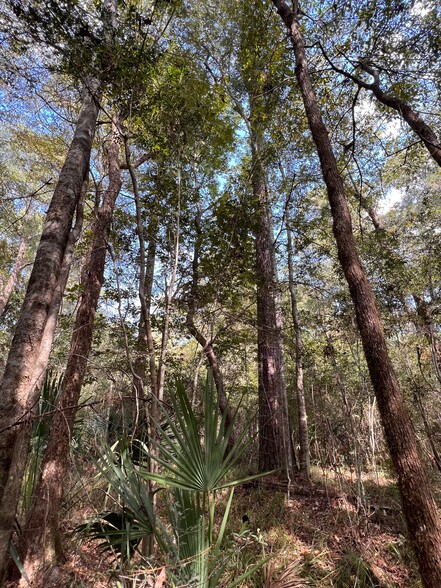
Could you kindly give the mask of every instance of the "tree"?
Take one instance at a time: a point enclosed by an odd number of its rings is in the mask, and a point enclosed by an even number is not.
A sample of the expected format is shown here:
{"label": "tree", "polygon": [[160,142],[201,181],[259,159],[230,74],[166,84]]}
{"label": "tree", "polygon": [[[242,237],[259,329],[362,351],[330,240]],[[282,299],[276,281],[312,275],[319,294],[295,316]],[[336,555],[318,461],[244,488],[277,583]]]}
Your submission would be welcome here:
{"label": "tree", "polygon": [[293,250],[291,230],[288,226],[287,233],[288,273],[288,284],[291,302],[292,319],[294,328],[295,340],[295,385],[297,401],[300,451],[300,474],[307,480],[309,480],[310,474],[310,455],[309,444],[308,423],[305,398],[303,371],[303,345],[301,329],[299,320],[296,287],[294,276],[293,259]]}
{"label": "tree", "polygon": [[[326,61],[335,72],[354,83],[358,89],[367,91],[363,95],[370,94],[383,106],[398,114],[407,124],[428,151],[435,162],[441,166],[441,146],[435,123],[430,123],[430,107],[428,103],[436,89],[436,72],[439,68],[439,58],[436,48],[436,38],[435,23],[438,16],[436,7],[429,2],[423,11],[407,0],[397,5],[394,1],[386,0],[380,3],[372,4],[361,0],[352,6],[348,14],[344,3],[332,7],[317,33],[317,43]],[[360,34],[361,27],[365,31]]]}
{"label": "tree", "polygon": [[88,260],[84,267],[82,283],[83,293],[76,318],[68,361],[57,403],[57,408],[52,421],[50,434],[42,465],[39,479],[33,494],[32,502],[24,530],[23,563],[27,576],[34,586],[44,585],[44,573],[46,565],[51,565],[62,557],[62,549],[60,540],[58,519],[63,495],[63,482],[68,464],[70,443],[81,390],[92,342],[94,317],[103,280],[108,238],[117,197],[122,184],[119,160],[119,154],[121,142],[120,120],[115,116],[112,122],[112,135],[108,150],[109,180],[102,204],[97,210],[92,242]]}
{"label": "tree", "polygon": [[311,81],[299,19],[298,4],[294,2],[292,11],[282,0],[272,0],[287,28],[296,58],[296,74],[310,128],[320,161],[324,180],[326,184],[333,221],[333,229],[338,251],[339,260],[349,286],[371,379],[375,390],[387,442],[397,475],[405,516],[418,561],[423,582],[429,588],[434,588],[441,584],[441,524],[428,479],[418,453],[417,443],[413,427],[404,403],[396,375],[389,357],[384,333],[372,290],[360,260],[353,234],[351,218],[345,196],[343,181],[337,165],[327,130],[322,120],[320,109]]}
{"label": "tree", "polygon": [[[3,432],[0,450],[0,559],[4,574],[7,551],[14,523],[20,487],[25,467],[30,432],[29,417],[38,399],[39,390],[35,380],[35,368],[53,297],[56,290],[74,216],[81,194],[82,185],[89,171],[89,162],[99,109],[99,102],[102,90],[102,80],[83,71],[84,81],[82,104],[78,117],[73,138],[48,210],[44,227],[30,279],[3,376],[2,387],[0,428]],[[48,45],[57,46],[65,41],[66,29],[61,29],[61,37],[53,28],[51,8],[60,14],[57,6],[47,6],[40,12],[27,8],[18,3],[12,3],[13,10],[29,28],[36,39],[43,37]],[[113,36],[113,0],[106,0],[103,6],[103,36],[109,41]],[[77,12],[63,14],[65,18],[75,20],[71,25],[75,31]],[[67,41],[71,41],[72,29],[68,29]],[[85,47],[79,44],[80,51]]]}
{"label": "tree", "polygon": [[34,378],[34,371],[53,295],[56,288],[64,254],[82,185],[88,171],[90,152],[98,114],[99,82],[91,78],[85,87],[83,101],[73,139],[62,170],[50,205],[19,320],[9,354],[2,382],[1,411],[0,428],[2,432],[0,451],[0,555],[1,562],[5,560],[14,523],[17,501],[25,466],[29,436],[29,427],[27,419],[37,400]]}

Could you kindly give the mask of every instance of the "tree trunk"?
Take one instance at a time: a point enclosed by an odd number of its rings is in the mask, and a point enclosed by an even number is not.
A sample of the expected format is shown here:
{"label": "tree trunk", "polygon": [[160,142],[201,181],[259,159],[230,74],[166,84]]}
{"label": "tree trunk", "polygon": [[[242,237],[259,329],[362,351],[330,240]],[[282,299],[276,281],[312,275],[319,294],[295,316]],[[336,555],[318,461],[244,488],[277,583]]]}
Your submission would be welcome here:
{"label": "tree trunk", "polygon": [[441,343],[434,328],[432,315],[433,311],[432,305],[427,303],[419,296],[414,294],[413,297],[415,301],[418,316],[420,319],[420,324],[419,326],[429,345],[431,350],[432,363],[433,363],[435,375],[439,383],[441,383]]}
{"label": "tree trunk", "polygon": [[296,388],[296,394],[298,409],[299,437],[300,453],[300,474],[304,479],[309,480],[310,474],[310,457],[309,444],[308,423],[304,390],[303,369],[303,346],[302,335],[298,317],[297,300],[293,266],[293,255],[291,231],[288,227],[287,232],[288,268],[289,292],[290,292],[292,316],[295,334],[295,366]]}
{"label": "tree trunk", "polygon": [[310,129],[319,157],[323,175],[326,184],[333,220],[333,230],[337,246],[339,260],[349,286],[366,359],[377,400],[388,447],[397,475],[404,513],[419,565],[423,583],[426,588],[439,588],[441,584],[441,525],[436,505],[431,491],[430,484],[419,456],[415,433],[400,390],[395,372],[389,357],[384,333],[372,290],[360,260],[352,228],[350,213],[345,197],[343,180],[338,168],[328,133],[322,119],[320,110],[309,74],[301,28],[298,21],[297,2],[293,4],[294,12],[281,0],[272,0],[289,31],[296,59],[296,75],[301,92]]}
{"label": "tree trunk", "polygon": [[262,139],[252,122],[251,132],[252,170],[252,180],[253,194],[256,207],[255,233],[257,290],[258,359],[259,432],[259,471],[263,472],[274,469],[284,468],[290,477],[293,470],[293,455],[288,414],[286,385],[285,378],[281,314],[278,300],[279,290],[275,257],[273,227],[270,206],[265,165],[262,154]]}
{"label": "tree trunk", "polygon": [[33,377],[43,335],[55,290],[57,286],[63,259],[82,185],[88,166],[98,113],[99,81],[90,79],[85,89],[82,105],[71,144],[49,207],[24,301],[11,346],[1,386],[0,418],[0,561],[4,572],[4,564],[14,523],[19,493],[25,469],[30,431],[30,422],[28,418],[38,400],[38,392],[33,384]]}
{"label": "tree trunk", "polygon": [[[108,237],[109,236],[115,203],[121,187],[121,177],[119,161],[120,133],[114,121],[112,136],[108,151],[109,171],[109,183],[94,224],[94,236],[89,258],[84,268],[82,278],[83,292],[76,318],[67,366],[62,384],[56,411],[53,417],[48,445],[43,459],[40,476],[32,501],[30,512],[24,530],[24,568],[33,587],[44,587],[44,572],[46,567],[55,563],[61,556],[61,549],[58,519],[63,496],[63,485],[65,474],[69,464],[70,443],[81,390],[92,345],[93,333],[93,324],[103,280]],[[23,587],[27,583],[23,579]]]}
{"label": "tree trunk", "polygon": [[88,178],[89,172],[87,171],[86,178],[83,183],[81,196],[77,207],[75,224],[69,236],[62,262],[58,283],[56,287],[48,315],[40,346],[40,350],[33,376],[33,385],[38,392],[39,397],[44,380],[55,334],[58,319],[64,293],[68,280],[76,244],[81,234],[83,223],[83,213],[84,201],[88,185]]}
{"label": "tree trunk", "polygon": [[169,329],[172,306],[175,293],[174,289],[178,268],[180,245],[181,185],[181,162],[178,161],[177,189],[178,191],[178,210],[176,226],[176,232],[174,238],[173,259],[171,273],[169,283],[165,279],[165,300],[164,321],[162,330],[161,345],[158,362],[156,395],[152,399],[152,416],[158,423],[159,413],[159,404],[163,399],[167,354],[167,348],[169,337]]}
{"label": "tree trunk", "polygon": [[[155,214],[151,216],[148,233],[149,243],[146,257],[144,229],[142,219],[140,199],[136,177],[130,161],[130,151],[126,140],[125,143],[126,159],[131,178],[135,201],[136,213],[136,230],[138,238],[140,255],[140,268],[138,293],[141,306],[141,312],[139,330],[139,339],[142,352],[148,352],[151,400],[152,408],[149,413],[147,403],[144,404],[142,413],[148,433],[148,444],[151,452],[155,450],[150,440],[156,436],[156,426],[159,421],[157,397],[157,385],[156,364],[154,343],[151,325],[151,302],[154,278],[158,224]],[[144,388],[147,380],[146,375],[146,360],[144,355],[134,363],[134,389],[136,396],[145,399]],[[142,554],[147,557],[154,552],[154,535],[153,533],[143,539],[142,544]],[[147,481],[153,509],[156,505],[156,495],[153,482]],[[157,462],[148,457],[149,471],[154,472]],[[137,399],[136,406],[140,406]],[[155,409],[155,415],[152,414]]]}
{"label": "tree trunk", "polygon": [[18,250],[15,262],[11,273],[0,295],[0,318],[5,312],[10,298],[16,286],[22,269],[23,261],[27,245],[27,238],[23,237],[20,241]]}
{"label": "tree trunk", "polygon": [[[136,219],[136,231],[138,239],[140,260],[139,265],[139,275],[138,292],[141,308],[139,331],[139,339],[141,351],[148,350],[150,382],[152,398],[157,397],[157,387],[156,366],[154,344],[151,326],[150,314],[156,255],[157,222],[156,215],[152,215],[149,226],[149,244],[146,257],[144,230],[138,184],[134,169],[151,157],[145,154],[137,163],[132,164],[130,150],[127,139],[125,139],[125,151],[127,168],[130,174],[135,201]],[[146,382],[146,363],[144,356],[135,361],[134,368],[135,375],[133,384],[136,397],[136,404],[138,408],[139,398],[144,402],[144,389]],[[147,405],[144,403],[142,411],[143,419],[148,423],[148,414]]]}

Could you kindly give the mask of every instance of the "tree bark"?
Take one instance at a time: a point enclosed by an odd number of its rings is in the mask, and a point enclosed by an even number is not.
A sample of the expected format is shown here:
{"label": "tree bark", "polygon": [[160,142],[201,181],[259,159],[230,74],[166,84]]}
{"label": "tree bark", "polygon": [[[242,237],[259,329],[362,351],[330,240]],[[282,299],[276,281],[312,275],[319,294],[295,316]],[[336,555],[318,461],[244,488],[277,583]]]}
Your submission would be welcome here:
{"label": "tree bark", "polygon": [[64,293],[68,280],[76,244],[81,234],[83,223],[83,213],[84,201],[88,185],[88,171],[82,187],[82,193],[77,207],[75,224],[69,236],[62,262],[59,278],[50,307],[40,346],[40,350],[36,364],[33,377],[33,385],[39,396],[45,377],[47,367],[54,339],[58,319]]}
{"label": "tree bark", "polygon": [[119,160],[120,136],[118,126],[114,120],[112,136],[108,151],[109,173],[109,183],[94,224],[94,236],[88,261],[84,267],[82,280],[83,292],[76,318],[67,366],[63,380],[56,411],[53,417],[48,445],[43,460],[39,480],[33,496],[30,512],[24,530],[24,568],[33,587],[44,587],[44,569],[58,561],[62,556],[58,521],[63,495],[63,482],[69,462],[70,443],[81,390],[92,345],[93,333],[93,324],[103,280],[108,238],[110,231],[115,203],[121,187],[121,177]]}
{"label": "tree bark", "polygon": [[333,231],[337,246],[339,260],[347,281],[354,306],[365,355],[373,386],[375,391],[388,448],[397,474],[404,512],[418,562],[423,583],[426,588],[439,588],[441,584],[441,523],[430,485],[419,455],[415,433],[400,390],[397,378],[389,356],[384,333],[372,290],[360,260],[353,232],[351,218],[344,192],[344,184],[336,162],[328,132],[323,122],[318,102],[310,78],[301,28],[298,19],[297,2],[293,3],[292,11],[283,0],[272,0],[287,28],[293,45],[296,62],[296,74],[311,132],[319,157],[333,218]]}
{"label": "tree bark", "polygon": [[38,392],[33,384],[34,371],[54,293],[57,286],[63,259],[82,185],[88,166],[99,108],[97,100],[100,92],[100,83],[94,79],[89,79],[84,91],[84,96],[73,138],[47,213],[42,235],[7,361],[1,387],[0,408],[0,561],[3,568],[14,523],[19,493],[25,469],[30,431],[29,416],[38,400]]}
{"label": "tree bark", "polygon": [[0,295],[0,318],[5,312],[10,298],[16,286],[22,269],[24,256],[26,251],[27,243],[27,238],[23,237],[20,241],[18,250],[15,262],[11,273]]}
{"label": "tree bark", "polygon": [[310,477],[310,459],[309,442],[308,423],[305,398],[303,374],[303,345],[301,329],[298,316],[297,300],[293,266],[293,253],[291,231],[288,227],[287,232],[288,268],[288,277],[292,316],[295,335],[295,365],[296,393],[298,412],[299,436],[300,454],[299,458],[301,476],[307,481]]}
{"label": "tree bark", "polygon": [[[133,389],[136,396],[135,400],[136,406],[140,400],[145,404],[146,398],[144,390],[149,380],[151,393],[156,395],[156,367],[154,343],[150,317],[151,309],[151,302],[156,254],[156,235],[149,240],[147,251],[147,255],[140,255],[140,265],[139,286],[138,291],[141,304],[141,313],[139,318],[138,339],[138,353],[140,354],[136,359],[133,366],[135,376],[133,379]],[[144,423],[148,422],[148,412],[146,404],[142,411],[136,410],[142,413],[142,419]],[[147,376],[147,363],[146,358],[148,361],[148,372],[149,376]],[[144,242],[144,235],[141,237]],[[153,223],[151,221],[150,229]]]}
{"label": "tree bark", "polygon": [[258,123],[251,112],[251,118],[252,186],[256,210],[255,233],[257,291],[258,357],[259,434],[259,471],[263,472],[284,467],[288,476],[293,474],[293,455],[288,414],[284,361],[281,315],[278,298],[279,288],[275,256],[273,227],[270,207],[265,164],[263,158],[262,139],[257,129]]}

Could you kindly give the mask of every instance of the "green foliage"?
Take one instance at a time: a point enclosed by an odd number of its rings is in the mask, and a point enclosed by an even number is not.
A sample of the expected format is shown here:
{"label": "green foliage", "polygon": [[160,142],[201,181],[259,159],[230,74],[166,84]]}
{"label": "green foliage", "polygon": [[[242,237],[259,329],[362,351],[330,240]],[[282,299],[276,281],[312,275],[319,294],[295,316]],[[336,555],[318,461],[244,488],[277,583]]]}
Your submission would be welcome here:
{"label": "green foliage", "polygon": [[249,432],[245,426],[231,448],[227,450],[239,406],[235,409],[230,425],[225,428],[226,412],[221,413],[217,403],[212,383],[207,384],[205,392],[203,430],[201,435],[197,420],[182,384],[178,382],[176,386],[176,394],[171,396],[172,413],[163,410],[163,416],[173,434],[173,440],[162,427],[157,426],[158,440],[151,440],[158,452],[157,456],[146,449],[146,452],[164,468],[166,473],[161,475],[144,472],[146,478],[167,486],[198,492],[208,497],[224,487],[237,485],[239,481],[226,480],[227,474],[231,472],[253,440],[248,438]]}
{"label": "green foliage", "polygon": [[30,443],[30,453],[27,471],[24,480],[22,493],[23,501],[22,508],[25,515],[28,513],[31,503],[33,490],[37,482],[44,452],[49,436],[53,413],[57,403],[57,399],[60,391],[63,375],[58,376],[55,372],[48,370],[46,373],[41,392],[33,425]]}
{"label": "green foliage", "polygon": [[129,509],[125,509],[121,512],[113,511],[107,511],[99,514],[91,520],[77,527],[75,531],[93,540],[103,541],[98,546],[104,551],[111,551],[118,555],[123,563],[130,560],[133,556],[136,548],[146,532],[145,526],[138,525]]}
{"label": "green foliage", "polygon": [[[121,449],[116,457],[108,447],[97,467],[123,505],[122,513],[106,512],[77,529],[93,539],[102,539],[101,547],[108,549],[115,549],[124,557],[132,555],[140,537],[153,533],[163,554],[170,561],[172,580],[178,585],[181,580],[199,586],[216,587],[227,563],[222,556],[228,520],[235,486],[256,476],[232,481],[228,477],[252,440],[244,440],[248,432],[245,427],[228,450],[233,424],[225,428],[225,416],[221,415],[211,380],[206,387],[203,431],[201,435],[197,420],[182,385],[176,384],[176,395],[171,398],[173,413],[163,410],[166,427],[157,423],[153,452],[144,444],[140,444],[146,456],[157,461],[166,473],[152,473],[142,466],[134,466],[127,449]],[[162,522],[159,516],[154,512],[148,485],[145,481],[158,483],[162,489],[169,488],[167,502],[168,524]],[[231,487],[219,528],[215,531],[216,510],[219,490]],[[238,580],[228,585],[232,588],[250,575],[261,566],[261,562],[249,568]],[[170,525],[172,532],[166,530]]]}
{"label": "green foliage", "polygon": [[341,559],[335,573],[335,584],[336,588],[354,588],[355,586],[361,588],[382,588],[382,585],[376,577],[371,567],[359,554],[352,552],[347,552]]}

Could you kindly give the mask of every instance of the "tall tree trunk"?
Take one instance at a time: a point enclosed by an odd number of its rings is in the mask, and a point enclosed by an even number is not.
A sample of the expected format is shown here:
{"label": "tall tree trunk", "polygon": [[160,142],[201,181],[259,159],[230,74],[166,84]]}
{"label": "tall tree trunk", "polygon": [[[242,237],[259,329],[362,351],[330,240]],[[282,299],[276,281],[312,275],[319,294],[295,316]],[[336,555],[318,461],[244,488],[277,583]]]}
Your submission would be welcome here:
{"label": "tall tree trunk", "polygon": [[[108,238],[110,231],[115,203],[121,187],[121,177],[119,159],[120,137],[118,126],[114,121],[112,136],[108,151],[109,173],[109,183],[94,224],[94,236],[89,258],[84,268],[82,278],[83,292],[76,318],[67,366],[62,384],[56,411],[53,417],[48,445],[43,459],[39,480],[33,496],[30,512],[24,530],[24,568],[33,587],[43,587],[45,567],[52,565],[62,557],[58,519],[63,496],[63,482],[69,462],[70,443],[81,390],[93,339],[93,324],[103,280]],[[27,583],[23,579],[23,587]]]}
{"label": "tall tree trunk", "polygon": [[[157,396],[156,388],[157,384],[155,355],[150,316],[156,254],[157,220],[155,214],[151,217],[148,231],[149,235],[149,244],[147,254],[145,248],[145,237],[140,198],[135,168],[151,157],[145,153],[136,163],[132,163],[130,148],[126,137],[125,139],[125,147],[126,165],[130,175],[135,200],[136,222],[136,230],[139,246],[139,272],[138,293],[141,309],[138,340],[142,351],[148,350],[151,393],[153,398]],[[136,407],[141,398],[144,404],[142,412],[145,422],[148,422],[148,413],[147,406],[144,401],[144,389],[146,382],[146,365],[145,358],[141,357],[135,361],[134,368],[135,375],[133,385],[136,396]]]}
{"label": "tall tree trunk", "polygon": [[339,260],[349,286],[368,367],[377,399],[388,448],[396,471],[406,520],[417,558],[423,583],[426,588],[439,588],[441,584],[441,522],[426,473],[420,459],[415,433],[400,390],[397,378],[388,353],[385,337],[373,293],[359,257],[353,232],[351,218],[344,192],[343,180],[338,168],[328,133],[322,119],[320,110],[310,77],[301,29],[298,19],[297,2],[293,3],[292,11],[283,0],[272,0],[288,29],[296,59],[296,75],[301,92],[310,129],[319,157],[333,218],[333,230],[337,246]]}
{"label": "tall tree trunk", "polygon": [[303,374],[303,346],[302,335],[298,315],[296,288],[294,277],[293,260],[293,252],[291,230],[287,228],[288,271],[289,290],[291,301],[291,307],[293,323],[295,334],[295,364],[296,394],[298,410],[299,439],[300,451],[300,474],[304,479],[309,480],[310,474],[310,457],[309,444],[308,423],[305,398]]}
{"label": "tall tree trunk", "polygon": [[[145,239],[140,198],[136,176],[131,161],[130,149],[127,140],[125,140],[125,149],[127,165],[130,173],[135,201],[136,215],[136,230],[139,244],[140,260],[140,269],[138,289],[138,293],[141,306],[141,312],[139,330],[139,337],[142,351],[146,350],[148,355],[151,398],[151,406],[150,415],[146,402],[143,407],[143,415],[148,432],[149,444],[150,451],[156,452],[150,440],[156,436],[156,427],[159,420],[157,396],[157,381],[155,351],[151,323],[151,304],[156,256],[156,245],[158,225],[156,215],[152,213],[148,231],[149,243],[146,256],[145,245]],[[135,361],[134,368],[135,375],[134,382],[134,390],[136,395],[144,400],[144,388],[147,380],[146,375],[146,365],[145,356]],[[154,552],[154,535],[153,533],[143,539],[142,544],[143,555],[148,556]],[[153,509],[156,505],[156,495],[153,482],[147,481]],[[155,460],[149,458],[149,470],[153,472],[157,466]]]}
{"label": "tall tree trunk", "polygon": [[7,361],[1,387],[0,408],[0,563],[3,572],[10,539],[13,528],[19,493],[25,469],[30,433],[30,415],[38,400],[38,392],[33,384],[33,377],[43,335],[55,290],[57,286],[63,259],[82,185],[88,166],[98,113],[99,81],[90,78],[84,90],[84,96],[73,138],[48,210],[40,242]]}
{"label": "tall tree trunk", "polygon": [[[279,293],[275,256],[273,227],[269,199],[266,170],[263,155],[262,138],[252,121],[251,127],[252,177],[253,194],[256,207],[255,234],[257,290],[258,357],[259,433],[259,471],[265,471],[285,467],[287,475],[291,476],[293,469],[293,455],[288,414],[284,361],[281,315],[278,299]],[[250,118],[253,122],[253,113]]]}
{"label": "tall tree trunk", "polygon": [[27,243],[27,238],[23,237],[20,241],[14,265],[12,271],[7,280],[0,294],[0,318],[5,312],[11,296],[16,286],[22,269],[24,256],[26,251]]}
{"label": "tall tree trunk", "polygon": [[77,207],[75,224],[70,233],[63,258],[58,283],[53,296],[40,346],[40,350],[36,364],[33,377],[33,384],[39,395],[44,381],[55,334],[58,319],[64,293],[68,280],[76,244],[81,234],[83,223],[83,213],[84,201],[88,185],[88,177],[89,173],[87,170],[86,177],[83,183],[81,196]]}

